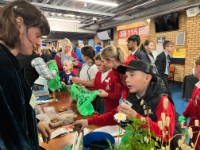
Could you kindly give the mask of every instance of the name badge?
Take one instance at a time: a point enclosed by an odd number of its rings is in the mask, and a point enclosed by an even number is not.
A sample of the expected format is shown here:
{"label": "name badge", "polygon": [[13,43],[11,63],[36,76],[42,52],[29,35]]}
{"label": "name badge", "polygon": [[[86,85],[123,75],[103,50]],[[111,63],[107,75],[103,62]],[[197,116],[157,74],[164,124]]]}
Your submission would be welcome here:
{"label": "name badge", "polygon": [[36,103],[36,98],[34,94],[32,94],[31,98],[29,102],[29,103],[33,109],[35,109]]}

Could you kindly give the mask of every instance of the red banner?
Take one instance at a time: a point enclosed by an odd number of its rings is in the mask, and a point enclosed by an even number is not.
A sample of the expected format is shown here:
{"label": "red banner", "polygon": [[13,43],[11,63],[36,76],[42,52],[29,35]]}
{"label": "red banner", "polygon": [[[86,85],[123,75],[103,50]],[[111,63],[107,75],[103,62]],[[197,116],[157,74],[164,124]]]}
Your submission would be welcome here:
{"label": "red banner", "polygon": [[137,27],[129,29],[122,30],[118,31],[118,38],[128,38],[129,36],[137,34],[138,35],[143,36],[148,35],[149,31],[149,26],[139,26],[141,27]]}

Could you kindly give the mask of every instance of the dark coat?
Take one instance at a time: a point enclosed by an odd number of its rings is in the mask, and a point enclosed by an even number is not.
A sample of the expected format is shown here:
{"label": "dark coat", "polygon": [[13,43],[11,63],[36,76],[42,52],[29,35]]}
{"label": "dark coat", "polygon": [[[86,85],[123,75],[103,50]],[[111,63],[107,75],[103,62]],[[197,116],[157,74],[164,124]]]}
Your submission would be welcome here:
{"label": "dark coat", "polygon": [[136,50],[136,51],[133,56],[136,56],[138,59],[143,60],[147,62],[148,62],[148,60],[145,54],[143,54],[145,53],[140,50]]}
{"label": "dark coat", "polygon": [[[152,57],[155,61],[153,54],[151,53],[150,52],[148,56],[148,53],[146,52],[142,52],[144,53],[146,62],[147,62],[151,64],[152,64],[150,57]],[[149,56],[150,54],[152,56]]]}
{"label": "dark coat", "polygon": [[164,52],[164,51],[158,55],[155,62],[158,72],[161,76],[165,73],[166,65],[166,56]]}
{"label": "dark coat", "polygon": [[0,127],[0,149],[4,150],[8,149],[9,150],[36,150],[40,149],[39,147],[37,129],[36,125],[37,121],[35,117],[35,113],[29,103],[32,93],[30,88],[24,76],[24,70],[17,60],[15,56],[4,46],[0,43],[0,102],[0,116],[1,120]]}

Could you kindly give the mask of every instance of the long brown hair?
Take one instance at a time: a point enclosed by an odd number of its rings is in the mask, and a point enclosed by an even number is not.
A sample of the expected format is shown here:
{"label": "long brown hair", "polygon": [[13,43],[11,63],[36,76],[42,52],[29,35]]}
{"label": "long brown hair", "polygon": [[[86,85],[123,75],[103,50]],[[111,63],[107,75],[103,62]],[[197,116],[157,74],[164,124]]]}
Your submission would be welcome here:
{"label": "long brown hair", "polygon": [[126,58],[126,54],[121,48],[108,45],[109,46],[107,46],[102,50],[101,54],[101,58],[106,59],[106,60],[110,58],[115,58],[116,60],[122,62],[120,63],[124,63]]}
{"label": "long brown hair", "polygon": [[148,40],[144,40],[146,41],[140,46],[140,50],[146,53],[145,45],[146,46],[147,46],[151,43],[153,43],[153,41]]}
{"label": "long brown hair", "polygon": [[2,40],[8,46],[12,48],[14,48],[16,44],[19,40],[19,29],[16,22],[16,18],[18,17],[22,17],[25,25],[27,28],[27,30],[32,27],[36,27],[40,29],[42,35],[48,35],[50,31],[50,28],[47,20],[40,10],[30,3],[24,0],[19,0],[10,3],[1,10],[0,15],[0,40]]}

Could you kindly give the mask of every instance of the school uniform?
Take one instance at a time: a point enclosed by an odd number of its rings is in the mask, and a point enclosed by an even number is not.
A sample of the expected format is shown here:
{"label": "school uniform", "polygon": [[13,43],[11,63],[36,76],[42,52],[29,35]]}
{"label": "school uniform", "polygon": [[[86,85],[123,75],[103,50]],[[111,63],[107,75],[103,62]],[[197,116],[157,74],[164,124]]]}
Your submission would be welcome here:
{"label": "school uniform", "polygon": [[170,56],[164,51],[158,55],[155,62],[158,72],[161,78],[162,78],[168,88],[168,77],[169,73],[170,61]]}
{"label": "school uniform", "polygon": [[122,86],[120,82],[120,79],[118,74],[115,70],[114,72],[112,69],[104,73],[100,72],[97,73],[94,80],[94,88],[98,90],[99,89],[105,90],[108,94],[108,96],[103,98],[104,99],[104,103],[106,108],[106,111],[109,112],[116,108],[119,104],[119,100],[121,96]]}
{"label": "school uniform", "polygon": [[[125,75],[123,74],[118,73],[116,69],[115,70],[117,74],[119,74],[122,86],[122,94],[121,99],[125,99],[123,100],[127,99],[127,98],[129,91],[125,82]],[[124,63],[124,65],[128,65],[130,62],[130,61],[134,60],[138,60],[139,58],[137,56],[133,55],[129,55]]]}
{"label": "school uniform", "polygon": [[[136,117],[140,118],[142,117],[146,119],[149,123],[150,127],[150,131],[154,133],[156,136],[161,138],[166,142],[168,142],[168,137],[163,138],[162,136],[162,132],[159,127],[158,125],[158,121],[162,120],[161,117],[163,112],[168,116],[170,117],[170,124],[167,130],[171,132],[169,132],[170,137],[172,137],[174,133],[175,129],[175,119],[176,117],[175,112],[175,108],[172,100],[170,96],[164,83],[161,78],[157,76],[151,67],[146,62],[138,60],[134,60],[136,61],[131,61],[127,67],[121,66],[117,67],[118,72],[124,74],[127,68],[131,68],[136,70],[140,70],[147,73],[152,74],[153,77],[149,84],[148,89],[147,87],[145,94],[141,97],[137,97],[139,96],[135,93],[129,93],[127,99],[131,104],[132,102],[132,109],[136,111],[137,112],[137,116]],[[108,125],[116,125],[117,121],[114,119],[114,115],[118,112],[117,108],[110,112],[102,115],[100,116],[95,116],[91,118],[88,119],[88,124],[91,125],[105,126]],[[144,112],[143,106],[140,105],[142,99],[143,100],[144,100],[148,107],[151,108],[152,113],[147,116],[145,114],[145,110]],[[167,99],[168,107],[166,108],[163,107],[165,99],[166,101]],[[172,149],[177,146],[175,146],[171,144]]]}
{"label": "school uniform", "polygon": [[137,57],[137,59],[146,61],[147,63],[148,60],[145,55],[144,52],[138,49],[134,51],[129,55]]}
{"label": "school uniform", "polygon": [[[192,127],[193,132],[198,131],[198,132],[200,131],[200,127],[196,127],[194,126],[195,120],[199,120],[200,122],[200,110],[199,112],[200,108],[200,80],[195,86],[193,91],[192,96],[184,112],[183,111],[183,116],[187,118],[190,118],[189,125],[190,126]],[[197,133],[194,133],[193,136],[192,142],[195,143],[197,138]],[[200,140],[199,138],[196,149],[194,150],[200,150]]]}

